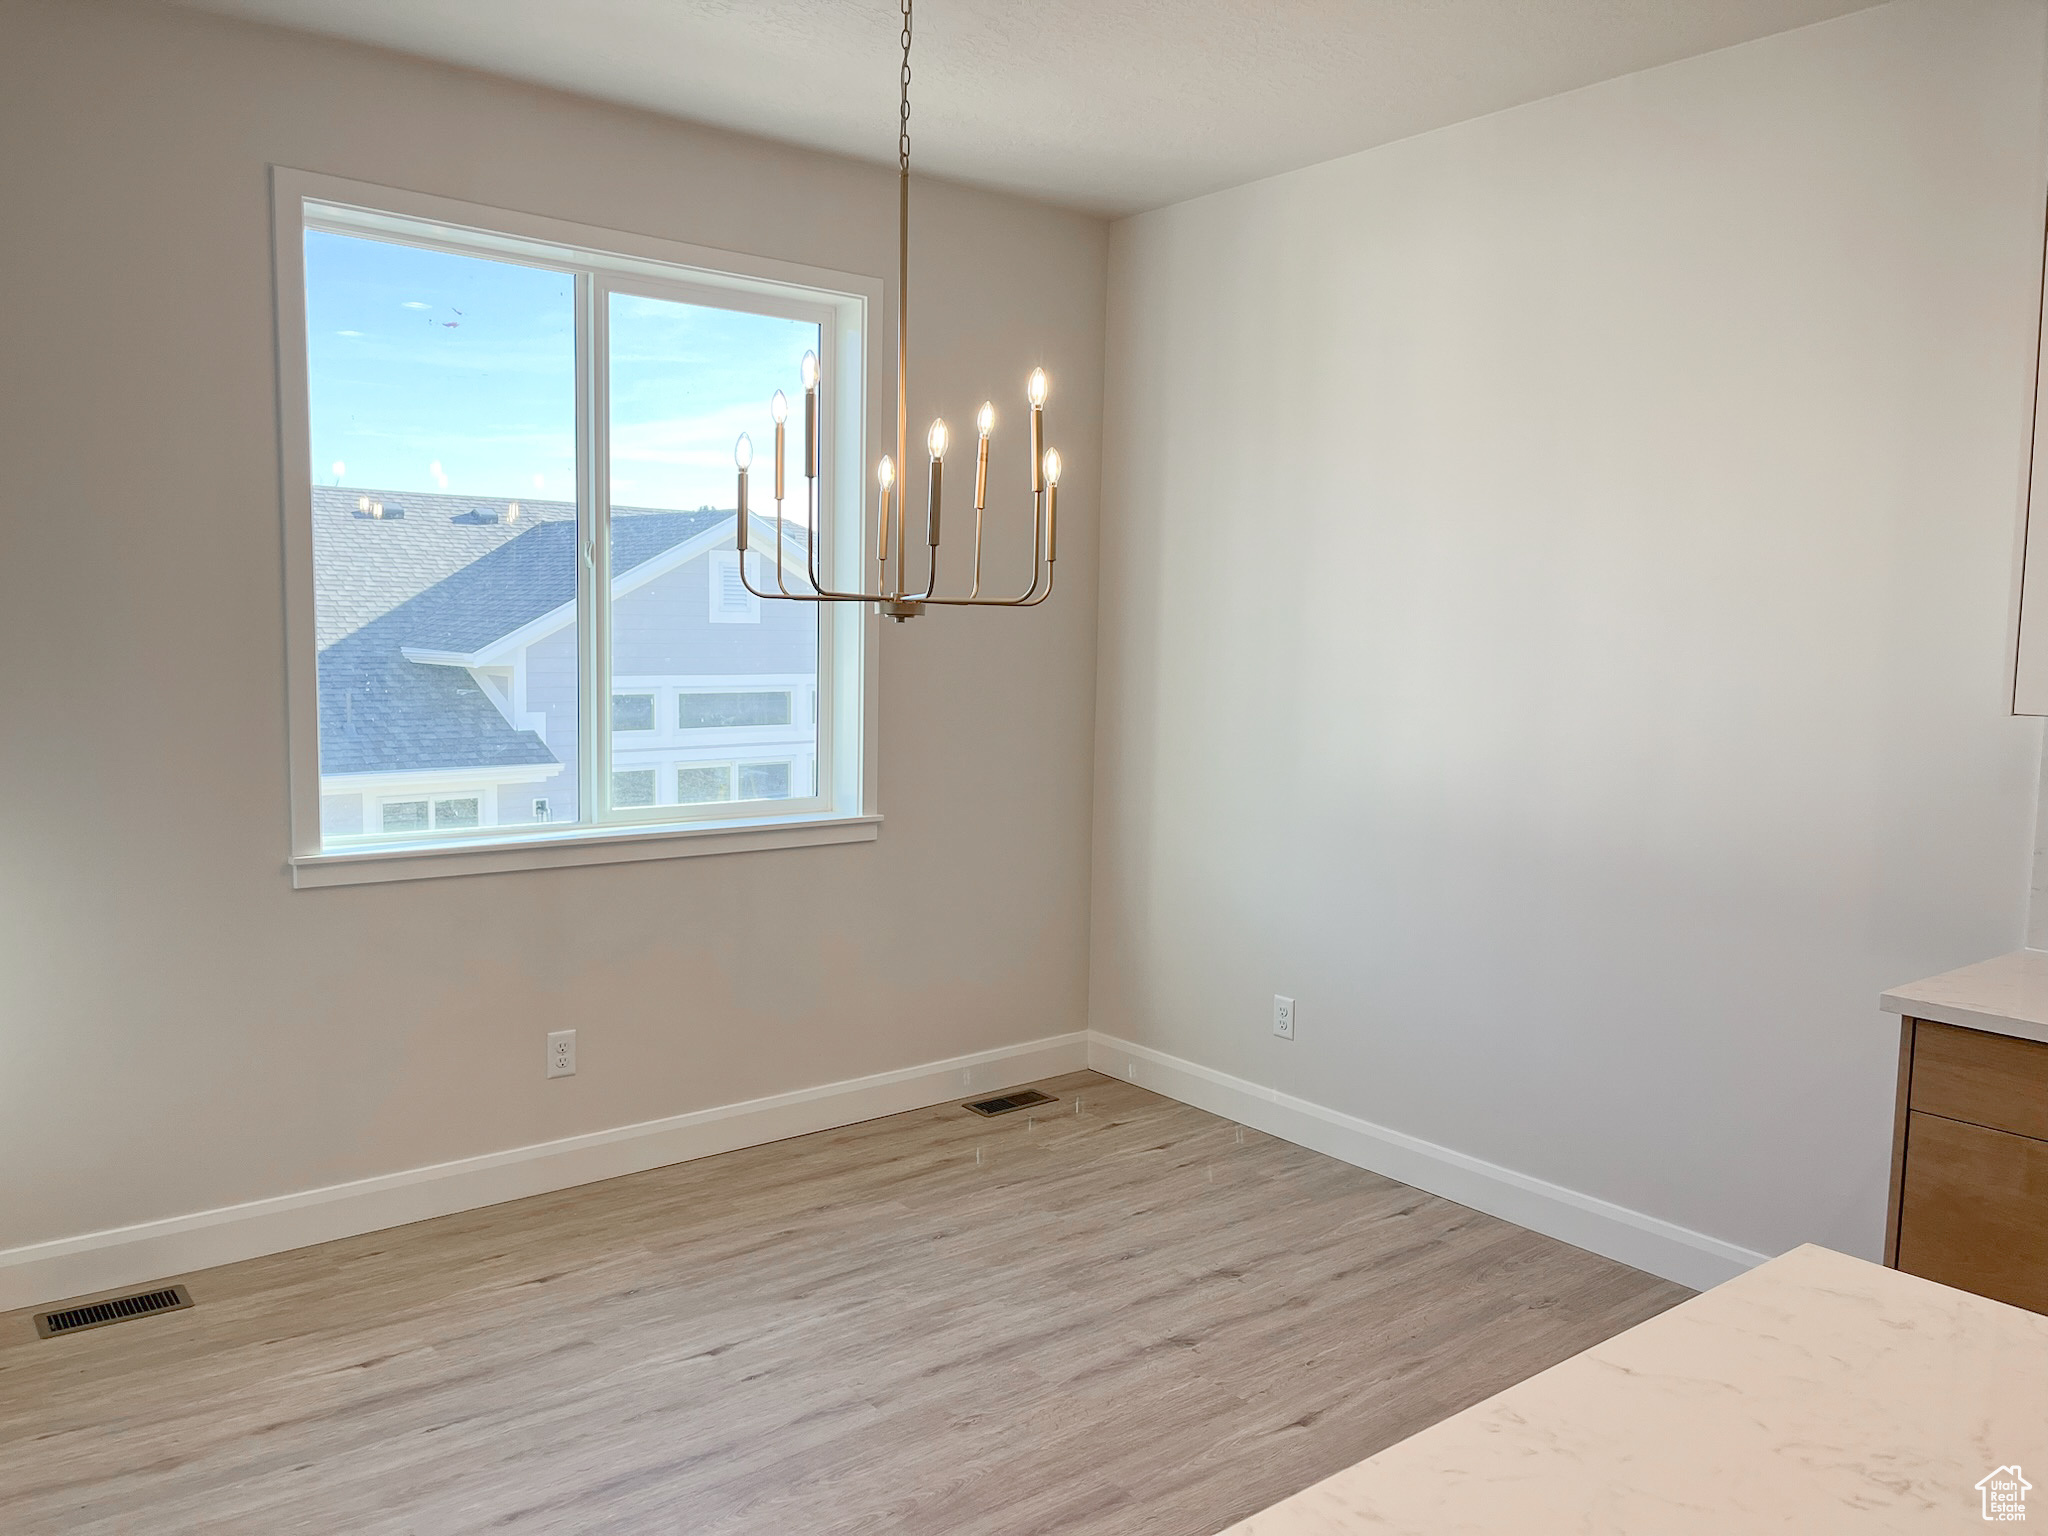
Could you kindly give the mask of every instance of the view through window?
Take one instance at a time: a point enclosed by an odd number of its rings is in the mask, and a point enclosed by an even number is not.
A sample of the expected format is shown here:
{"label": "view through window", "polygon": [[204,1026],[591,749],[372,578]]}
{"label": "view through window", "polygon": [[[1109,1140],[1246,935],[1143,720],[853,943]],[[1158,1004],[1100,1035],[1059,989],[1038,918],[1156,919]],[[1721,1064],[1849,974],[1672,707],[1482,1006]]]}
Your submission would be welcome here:
{"label": "view through window", "polygon": [[[462,249],[459,239],[370,233],[308,219],[305,254],[322,845],[560,833],[574,827],[769,813],[820,793],[820,632],[814,605],[753,600],[737,580],[732,447],[742,430],[758,445],[750,574],[757,587],[775,580],[771,394],[794,387],[802,354],[825,349],[821,325],[795,304],[703,302],[701,290]],[[792,571],[804,565],[809,534],[798,439],[793,440],[783,550]],[[579,424],[579,392],[602,403]]]}

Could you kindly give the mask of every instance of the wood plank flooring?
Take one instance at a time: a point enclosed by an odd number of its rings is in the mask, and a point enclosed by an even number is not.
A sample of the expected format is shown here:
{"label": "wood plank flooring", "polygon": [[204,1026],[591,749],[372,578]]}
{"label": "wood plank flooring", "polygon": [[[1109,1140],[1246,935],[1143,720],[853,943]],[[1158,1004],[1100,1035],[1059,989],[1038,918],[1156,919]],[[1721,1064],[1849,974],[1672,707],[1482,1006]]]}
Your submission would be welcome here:
{"label": "wood plank flooring", "polygon": [[1041,1083],[1059,1104],[990,1121],[944,1106],[182,1277],[196,1308],[44,1341],[23,1312],[0,1315],[0,1529],[10,1533],[687,1533],[691,1536],[1203,1536],[1684,1298],[1681,1288],[1108,1078],[1086,1072]]}

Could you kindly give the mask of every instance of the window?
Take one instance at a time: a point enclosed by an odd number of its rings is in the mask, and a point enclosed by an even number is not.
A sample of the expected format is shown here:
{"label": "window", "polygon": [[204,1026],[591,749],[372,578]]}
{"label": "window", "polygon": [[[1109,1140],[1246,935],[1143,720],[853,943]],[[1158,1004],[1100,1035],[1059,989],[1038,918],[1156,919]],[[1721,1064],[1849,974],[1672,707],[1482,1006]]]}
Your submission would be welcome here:
{"label": "window", "polygon": [[[756,443],[752,579],[773,581],[775,534],[770,396],[797,390],[799,359],[811,350],[835,384],[819,439],[818,559],[834,582],[855,583],[862,568],[864,319],[880,294],[875,284],[279,170],[279,321],[287,340],[286,435],[303,489],[287,486],[286,531],[291,573],[294,865],[304,883],[415,874],[519,866],[519,858],[437,870],[375,859],[423,845],[452,854],[488,848],[758,826],[764,799],[807,826],[861,820],[867,831],[794,836],[796,842],[874,835],[863,766],[870,724],[863,651],[871,618],[854,607],[761,601],[744,588],[734,538],[733,438],[745,429]],[[782,555],[795,572],[810,559],[801,431],[791,430]],[[719,729],[777,760],[705,763],[690,758]]]}
{"label": "window", "polygon": [[688,765],[677,770],[677,801],[681,804],[701,804],[726,801],[733,799],[732,772],[730,765]]}
{"label": "window", "polygon": [[387,801],[381,808],[381,827],[385,833],[417,833],[443,829],[452,830],[477,827],[480,821],[480,801],[476,796],[448,799]]}
{"label": "window", "polygon": [[679,694],[678,725],[684,730],[762,726],[788,726],[791,722],[791,693],[786,690],[773,691],[702,693]]}
{"label": "window", "polygon": [[791,765],[787,762],[741,764],[738,770],[739,796],[740,800],[775,799],[786,798],[790,795]]}
{"label": "window", "polygon": [[382,809],[382,827],[387,832],[416,832],[429,830],[431,824],[429,816],[429,805],[427,801],[387,802]]}
{"label": "window", "polygon": [[617,806],[638,808],[656,804],[656,773],[654,769],[638,769],[615,770],[612,775],[612,803]]}

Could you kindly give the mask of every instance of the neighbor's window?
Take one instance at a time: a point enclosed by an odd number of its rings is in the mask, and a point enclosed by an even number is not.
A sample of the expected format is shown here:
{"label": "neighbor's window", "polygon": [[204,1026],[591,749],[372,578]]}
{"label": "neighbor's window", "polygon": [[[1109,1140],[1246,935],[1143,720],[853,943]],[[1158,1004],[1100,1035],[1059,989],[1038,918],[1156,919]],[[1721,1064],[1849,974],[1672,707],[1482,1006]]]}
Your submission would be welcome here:
{"label": "neighbor's window", "polygon": [[656,770],[649,768],[615,770],[612,775],[612,800],[615,805],[623,807],[644,807],[656,804]]}
{"label": "neighbor's window", "polygon": [[791,778],[791,765],[787,762],[742,764],[738,769],[739,799],[784,798],[790,794]]}
{"label": "neighbor's window", "polygon": [[679,768],[677,780],[677,798],[679,803],[696,804],[726,801],[733,798],[731,765],[715,765],[699,765]]}
{"label": "neighbor's window", "polygon": [[[806,350],[832,363],[836,312],[822,295],[714,275],[306,201],[304,263],[321,846],[329,850],[430,839],[545,837],[712,818],[834,808],[815,786],[832,782],[832,631],[813,603],[762,602],[743,585],[734,537],[733,439],[746,430],[756,443],[752,576],[773,583],[775,536],[770,396],[795,392]],[[800,438],[791,432],[782,554],[793,571],[808,559]]]}
{"label": "neighbor's window", "polygon": [[747,692],[687,693],[679,695],[679,725],[685,729],[751,726],[788,726],[791,722],[791,693],[787,690]]}
{"label": "neighbor's window", "polygon": [[387,801],[382,805],[381,828],[384,832],[415,833],[438,829],[455,829],[477,827],[480,819],[480,801],[476,796],[444,799]]}

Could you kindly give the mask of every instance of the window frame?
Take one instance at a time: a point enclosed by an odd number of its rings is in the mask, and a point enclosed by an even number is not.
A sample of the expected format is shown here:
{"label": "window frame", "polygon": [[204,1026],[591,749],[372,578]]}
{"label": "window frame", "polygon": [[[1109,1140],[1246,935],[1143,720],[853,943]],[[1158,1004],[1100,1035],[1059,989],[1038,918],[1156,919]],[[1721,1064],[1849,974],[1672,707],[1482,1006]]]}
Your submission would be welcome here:
{"label": "window frame", "polygon": [[[817,604],[819,644],[815,738],[819,793],[795,801],[735,801],[647,812],[610,806],[610,624],[593,599],[609,585],[608,463],[596,425],[608,410],[604,344],[612,292],[818,319],[832,410],[821,424],[819,556],[831,582],[857,588],[868,556],[864,465],[882,450],[864,403],[887,395],[882,349],[869,342],[883,332],[886,286],[882,279],[734,253],[275,166],[271,167],[288,686],[287,711],[291,820],[289,868],[295,885],[305,887],[872,840],[880,827],[876,726],[879,616],[869,604]],[[326,847],[321,834],[309,395],[304,254],[308,227],[557,268],[576,274],[577,342],[579,725],[579,820],[522,823],[405,840]]]}

